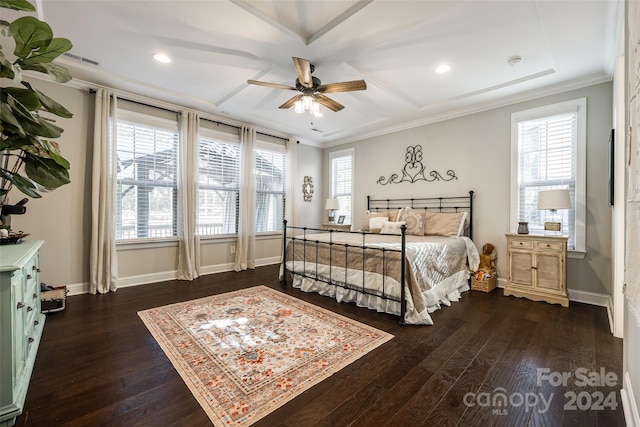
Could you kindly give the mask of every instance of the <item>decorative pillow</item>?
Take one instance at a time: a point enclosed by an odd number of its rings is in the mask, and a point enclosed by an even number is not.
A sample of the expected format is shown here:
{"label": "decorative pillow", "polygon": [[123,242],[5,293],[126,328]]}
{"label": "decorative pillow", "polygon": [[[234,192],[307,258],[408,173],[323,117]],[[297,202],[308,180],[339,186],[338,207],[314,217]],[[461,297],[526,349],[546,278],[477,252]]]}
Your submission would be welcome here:
{"label": "decorative pillow", "polygon": [[400,215],[404,208],[401,208],[397,209],[388,211],[389,217],[389,221],[391,222],[395,222],[400,220]]}
{"label": "decorative pillow", "polygon": [[369,231],[373,233],[380,233],[383,223],[388,222],[389,222],[388,217],[384,216],[379,216],[381,217],[372,217],[369,221]]}
{"label": "decorative pillow", "polygon": [[426,211],[425,235],[434,235],[452,237],[460,236],[463,234],[465,225],[465,220],[467,216],[467,212],[452,213],[446,213],[432,212]]}
{"label": "decorative pillow", "polygon": [[386,219],[386,220],[390,219],[387,212],[371,212],[367,210],[365,213],[361,228],[362,231],[369,231],[370,229],[370,219],[373,218],[378,217],[382,217]]}
{"label": "decorative pillow", "polygon": [[386,221],[382,223],[382,228],[380,232],[380,234],[388,234],[401,235],[401,228],[399,228],[403,225],[407,225],[405,221],[394,222]]}
{"label": "decorative pillow", "polygon": [[425,224],[426,212],[423,210],[418,210],[410,208],[406,208],[400,211],[398,220],[406,222],[408,235],[416,235],[421,236],[425,235]]}

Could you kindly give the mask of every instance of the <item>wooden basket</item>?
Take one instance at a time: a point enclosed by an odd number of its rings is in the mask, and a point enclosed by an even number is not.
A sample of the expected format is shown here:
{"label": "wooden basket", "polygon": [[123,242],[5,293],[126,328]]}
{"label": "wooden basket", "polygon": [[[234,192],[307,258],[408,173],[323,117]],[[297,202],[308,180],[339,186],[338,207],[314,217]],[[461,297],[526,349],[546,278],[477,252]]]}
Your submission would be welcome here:
{"label": "wooden basket", "polygon": [[473,276],[471,278],[471,289],[484,292],[490,292],[496,288],[497,279],[497,275],[493,273],[492,277],[485,280],[479,281]]}

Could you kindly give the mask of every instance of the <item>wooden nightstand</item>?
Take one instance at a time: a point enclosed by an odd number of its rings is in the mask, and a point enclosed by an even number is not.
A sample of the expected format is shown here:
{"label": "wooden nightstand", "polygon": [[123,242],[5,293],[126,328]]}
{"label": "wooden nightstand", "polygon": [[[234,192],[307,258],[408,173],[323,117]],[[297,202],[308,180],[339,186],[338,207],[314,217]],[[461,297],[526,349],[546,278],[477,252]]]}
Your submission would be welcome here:
{"label": "wooden nightstand", "polygon": [[567,236],[537,235],[507,234],[508,275],[503,295],[513,295],[519,297],[525,297],[532,300],[560,304],[567,308],[569,304],[566,282]]}
{"label": "wooden nightstand", "polygon": [[325,223],[322,223],[322,228],[326,230],[343,231],[350,231],[351,229],[351,225],[349,224],[326,223]]}

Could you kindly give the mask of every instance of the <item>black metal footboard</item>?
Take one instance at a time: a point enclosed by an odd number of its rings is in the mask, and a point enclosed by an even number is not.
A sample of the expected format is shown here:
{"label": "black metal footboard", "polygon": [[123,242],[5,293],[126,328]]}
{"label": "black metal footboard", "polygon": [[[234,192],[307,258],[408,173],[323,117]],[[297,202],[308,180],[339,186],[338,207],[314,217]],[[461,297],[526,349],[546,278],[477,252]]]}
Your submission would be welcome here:
{"label": "black metal footboard", "polygon": [[[400,302],[400,324],[405,325],[406,305],[406,291],[405,287],[406,269],[406,226],[401,226],[401,233],[398,237],[400,249],[373,246],[367,246],[366,237],[373,233],[365,232],[353,232],[328,230],[303,227],[287,226],[287,220],[284,220],[283,255],[281,284],[286,285],[287,273],[323,282],[327,284],[385,300]],[[386,281],[390,280],[386,274],[390,263],[398,262],[397,252],[399,253],[400,271],[400,295],[392,295],[387,290]],[[377,292],[366,288],[367,274],[372,272],[367,269],[367,262],[379,264],[382,281],[382,290]],[[362,236],[362,244],[358,245],[334,241],[334,233]],[[362,270],[362,285],[350,283],[349,272]],[[327,241],[307,238],[308,232],[319,233],[328,233],[329,237]],[[287,268],[287,255],[288,245],[291,245],[291,252],[293,256],[292,269]],[[302,245],[302,259],[296,258],[296,245]],[[324,249],[328,254],[328,260],[323,256],[323,262],[319,264],[320,252]],[[319,273],[319,265],[328,267],[328,273]],[[332,272],[344,269],[344,278],[338,276]],[[296,265],[299,261],[303,264],[302,271],[296,271]],[[307,264],[311,264],[313,271],[307,272]],[[356,261],[360,262],[361,257],[361,265],[354,265]],[[309,252],[309,260],[306,253]],[[294,234],[301,231],[299,235]]]}

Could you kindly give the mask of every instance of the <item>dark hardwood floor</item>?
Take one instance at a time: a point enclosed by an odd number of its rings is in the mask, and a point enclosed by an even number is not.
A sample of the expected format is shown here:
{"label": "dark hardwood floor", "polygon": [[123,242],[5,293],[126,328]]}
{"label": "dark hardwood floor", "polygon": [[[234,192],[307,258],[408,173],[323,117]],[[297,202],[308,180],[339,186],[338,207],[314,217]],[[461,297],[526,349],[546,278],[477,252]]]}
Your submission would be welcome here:
{"label": "dark hardwood floor", "polygon": [[[581,426],[624,426],[620,397],[622,358],[622,341],[611,336],[605,308],[572,302],[569,308],[505,296],[499,288],[488,294],[475,291],[466,292],[461,300],[432,314],[435,326],[398,326],[397,318],[294,289],[279,287],[276,265],[240,273],[231,272],[204,276],[192,282],[173,281],[127,288],[105,295],[83,295],[68,297],[66,311],[48,315],[23,414],[17,419],[16,426],[208,426],[210,421],[137,315],[136,311],[260,284],[266,285],[394,334],[395,338],[315,386],[255,424],[259,426]],[[592,372],[614,373],[618,380],[581,386],[580,367]],[[563,385],[539,378],[539,369],[547,368],[552,381],[565,371],[571,375]],[[499,407],[501,394],[511,403]],[[536,403],[537,407],[529,407],[521,402]],[[571,402],[572,394],[579,398]]]}

